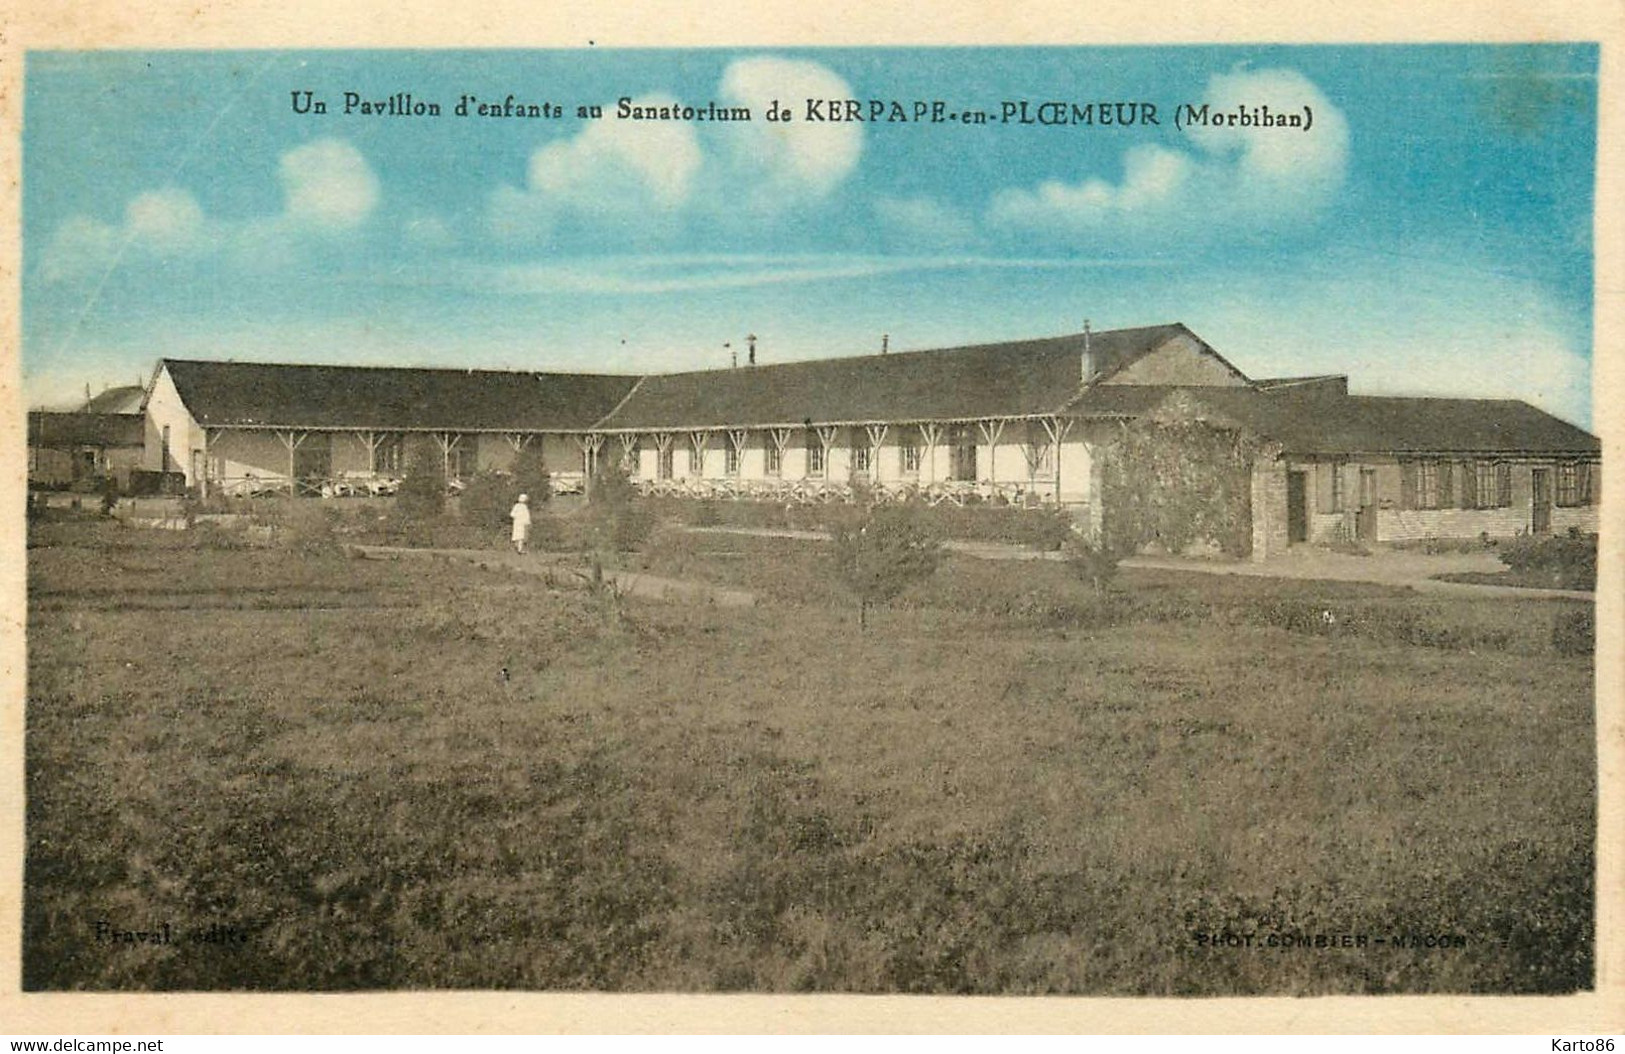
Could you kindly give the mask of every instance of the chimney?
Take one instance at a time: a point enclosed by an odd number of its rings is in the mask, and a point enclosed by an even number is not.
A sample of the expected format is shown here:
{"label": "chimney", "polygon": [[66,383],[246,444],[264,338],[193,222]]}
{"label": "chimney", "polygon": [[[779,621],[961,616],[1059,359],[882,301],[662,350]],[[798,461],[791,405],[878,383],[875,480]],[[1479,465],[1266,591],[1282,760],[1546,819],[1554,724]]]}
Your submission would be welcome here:
{"label": "chimney", "polygon": [[750,334],[747,336],[748,350],[748,365],[753,366],[756,364],[756,346],[757,338],[755,334]]}
{"label": "chimney", "polygon": [[1089,320],[1085,318],[1083,331],[1084,343],[1081,362],[1081,383],[1087,385],[1095,373],[1094,363],[1092,353],[1091,329]]}
{"label": "chimney", "polygon": [[883,332],[880,354],[884,355],[888,353],[889,349],[889,334],[884,334]]}

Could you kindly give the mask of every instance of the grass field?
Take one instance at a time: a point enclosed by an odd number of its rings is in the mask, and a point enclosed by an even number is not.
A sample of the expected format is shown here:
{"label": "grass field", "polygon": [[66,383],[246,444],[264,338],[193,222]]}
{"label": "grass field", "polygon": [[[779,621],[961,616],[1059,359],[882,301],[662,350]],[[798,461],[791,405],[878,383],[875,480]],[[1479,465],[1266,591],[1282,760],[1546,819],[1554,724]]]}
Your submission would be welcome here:
{"label": "grass field", "polygon": [[[543,580],[451,563],[352,560],[329,552],[201,546],[194,535],[65,523],[41,528],[30,551],[25,988],[237,989],[476,988],[1175,994],[1570,991],[1591,986],[1595,769],[1591,660],[1565,653],[1553,629],[1583,608],[1574,602],[1429,598],[1383,587],[1125,571],[1104,601],[1053,564],[950,559],[934,578],[873,618],[865,636],[818,543],[661,533],[634,562],[653,571],[754,589],[760,605],[741,611],[548,590]],[[1315,936],[1366,938],[1366,947],[1312,947]]]}

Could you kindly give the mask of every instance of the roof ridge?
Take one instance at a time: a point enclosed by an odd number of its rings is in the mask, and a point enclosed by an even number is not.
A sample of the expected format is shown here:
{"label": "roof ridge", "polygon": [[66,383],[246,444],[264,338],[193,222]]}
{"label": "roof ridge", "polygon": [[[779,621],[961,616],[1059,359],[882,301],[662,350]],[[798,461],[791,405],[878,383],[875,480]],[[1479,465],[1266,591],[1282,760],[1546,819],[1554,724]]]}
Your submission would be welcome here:
{"label": "roof ridge", "polygon": [[179,358],[166,356],[159,360],[160,366],[171,364],[212,366],[239,366],[282,369],[321,369],[378,372],[390,371],[447,374],[475,374],[516,377],[534,376],[615,379],[619,380],[636,379],[641,380],[646,374],[633,372],[613,373],[559,370],[509,369],[485,367],[388,365],[382,364],[275,362],[213,358]]}

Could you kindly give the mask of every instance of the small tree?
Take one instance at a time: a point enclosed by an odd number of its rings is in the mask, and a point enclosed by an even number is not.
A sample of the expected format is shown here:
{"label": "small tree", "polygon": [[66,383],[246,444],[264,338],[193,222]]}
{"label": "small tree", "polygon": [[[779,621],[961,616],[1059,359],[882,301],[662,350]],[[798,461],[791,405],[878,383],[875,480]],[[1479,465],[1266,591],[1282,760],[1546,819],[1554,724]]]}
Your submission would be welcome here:
{"label": "small tree", "polygon": [[508,524],[511,510],[520,492],[512,477],[504,473],[479,473],[469,480],[458,500],[459,515],[463,522],[487,529],[496,529]]}
{"label": "small tree", "polygon": [[444,512],[446,495],[446,481],[445,468],[441,455],[426,444],[412,448],[405,473],[397,492],[396,509],[400,516],[408,520],[423,520],[437,518]]}
{"label": "small tree", "polygon": [[838,527],[832,532],[836,575],[859,600],[860,630],[867,630],[867,612],[872,605],[889,601],[911,585],[929,577],[938,568],[942,552],[939,542],[914,509],[906,506],[876,507],[860,524]]}
{"label": "small tree", "polygon": [[1073,574],[1091,586],[1097,595],[1104,593],[1107,586],[1117,573],[1120,560],[1118,554],[1104,545],[1093,544],[1080,535],[1074,533],[1069,535],[1061,548],[1066,564]]}
{"label": "small tree", "polygon": [[511,467],[512,478],[516,496],[520,493],[528,494],[533,511],[540,504],[548,501],[552,495],[550,478],[543,456],[541,440],[537,439],[517,452]]}

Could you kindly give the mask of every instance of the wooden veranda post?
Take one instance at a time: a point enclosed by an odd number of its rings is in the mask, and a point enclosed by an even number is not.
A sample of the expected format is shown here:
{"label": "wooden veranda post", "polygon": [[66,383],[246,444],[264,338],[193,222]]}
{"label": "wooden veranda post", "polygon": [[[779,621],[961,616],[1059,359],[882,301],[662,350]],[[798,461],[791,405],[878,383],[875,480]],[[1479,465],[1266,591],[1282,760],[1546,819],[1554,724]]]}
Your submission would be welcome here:
{"label": "wooden veranda post", "polygon": [[871,424],[866,426],[866,433],[869,449],[869,466],[868,471],[872,481],[878,482],[880,476],[879,465],[879,452],[884,442],[889,426],[885,424]]}
{"label": "wooden veranda post", "polygon": [[221,437],[223,430],[204,428],[203,436],[202,465],[198,480],[200,499],[206,501],[209,496],[209,485],[211,477],[211,452],[214,445]]}
{"label": "wooden veranda post", "polygon": [[830,475],[830,454],[839,430],[836,426],[818,426],[815,433],[819,442],[823,469],[822,476],[827,479]]}
{"label": "wooden veranda post", "polygon": [[670,478],[670,473],[666,472],[672,441],[672,434],[668,432],[656,432],[653,436],[656,448],[657,460],[655,475],[657,480]]}
{"label": "wooden veranda post", "polygon": [[359,436],[368,453],[368,475],[375,475],[377,471],[377,452],[384,439],[384,434],[372,431],[363,431]]}
{"label": "wooden veranda post", "polygon": [[597,433],[586,433],[575,437],[578,447],[582,454],[584,477],[584,494],[590,499],[593,487],[593,479],[596,474],[598,462],[598,455],[604,441],[604,435]]}
{"label": "wooden veranda post", "polygon": [[928,484],[936,482],[937,475],[936,471],[935,456],[936,449],[940,442],[942,434],[942,425],[933,421],[919,424],[920,433],[924,444],[926,463],[929,467],[923,474],[925,478],[924,482]]}
{"label": "wooden veranda post", "polygon": [[462,438],[460,434],[442,432],[434,434],[436,441],[441,450],[442,456],[442,472],[446,479],[450,480],[452,476],[450,469],[450,453],[459,446]]}
{"label": "wooden veranda post", "polygon": [[792,430],[787,428],[776,428],[769,431],[770,441],[776,454],[777,462],[777,471],[772,473],[765,472],[767,468],[764,464],[764,474],[783,476],[783,468],[784,454],[791,438]]}
{"label": "wooden veranda post", "polygon": [[691,478],[699,479],[704,477],[704,455],[709,442],[710,430],[696,430],[688,433],[691,459],[690,464],[690,474]]}
{"label": "wooden veranda post", "polygon": [[1061,442],[1070,431],[1073,424],[1073,418],[1061,419],[1053,416],[1040,419],[1053,447],[1053,483],[1055,500],[1059,505],[1061,494]]}
{"label": "wooden veranda post", "polygon": [[296,452],[308,436],[308,431],[277,431],[277,436],[283,443],[287,451],[288,463],[289,497],[297,497]]}
{"label": "wooden veranda post", "polygon": [[988,445],[988,480],[990,484],[996,483],[996,446],[1005,428],[1006,421],[1002,419],[978,421],[978,429],[983,439]]}

